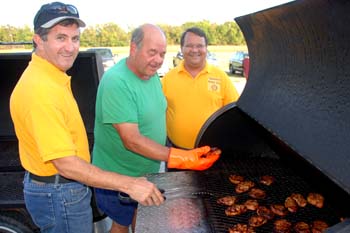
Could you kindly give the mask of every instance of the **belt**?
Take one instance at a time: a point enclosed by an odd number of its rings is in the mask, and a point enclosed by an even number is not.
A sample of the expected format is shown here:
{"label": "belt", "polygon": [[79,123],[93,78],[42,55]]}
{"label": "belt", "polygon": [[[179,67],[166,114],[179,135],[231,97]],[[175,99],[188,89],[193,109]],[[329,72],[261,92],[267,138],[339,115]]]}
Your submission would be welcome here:
{"label": "belt", "polygon": [[76,181],[69,179],[66,178],[58,174],[57,174],[50,176],[38,176],[29,172],[28,173],[30,178],[33,180],[38,182],[49,183],[61,184],[66,183],[76,182]]}

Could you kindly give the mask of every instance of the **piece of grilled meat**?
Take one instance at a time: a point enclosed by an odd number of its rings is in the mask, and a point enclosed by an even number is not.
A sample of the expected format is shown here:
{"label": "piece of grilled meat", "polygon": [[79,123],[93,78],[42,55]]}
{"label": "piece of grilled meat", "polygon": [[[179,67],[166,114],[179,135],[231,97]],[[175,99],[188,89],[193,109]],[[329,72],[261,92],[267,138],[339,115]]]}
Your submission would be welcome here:
{"label": "piece of grilled meat", "polygon": [[314,233],[321,233],[328,228],[328,224],[325,222],[320,220],[316,220],[311,223],[311,232]]}
{"label": "piece of grilled meat", "polygon": [[245,205],[239,204],[235,204],[231,206],[230,206],[225,210],[225,214],[228,216],[235,216],[245,213],[247,211],[247,207],[246,209]]}
{"label": "piece of grilled meat", "polygon": [[243,193],[248,191],[253,187],[255,186],[255,183],[251,181],[243,181],[239,183],[238,183],[235,188],[236,193]]}
{"label": "piece of grilled meat", "polygon": [[249,191],[248,195],[253,198],[260,199],[264,199],[266,196],[266,192],[264,190],[257,188],[253,188]]}
{"label": "piece of grilled meat", "polygon": [[307,203],[306,199],[303,197],[304,196],[298,193],[292,193],[290,197],[294,199],[300,208],[301,207],[305,207],[307,204]]}
{"label": "piece of grilled meat", "polygon": [[274,222],[274,232],[277,233],[290,233],[291,231],[292,225],[293,224],[285,219],[279,219]]}
{"label": "piece of grilled meat", "polygon": [[237,199],[237,197],[235,196],[226,196],[222,197],[218,199],[217,198],[217,203],[220,204],[228,206],[230,206],[234,204],[235,204],[235,203]]}
{"label": "piece of grilled meat", "polygon": [[265,206],[259,206],[257,210],[257,214],[260,216],[262,216],[266,218],[268,220],[269,220],[273,219],[275,215],[272,211],[272,210],[268,208]]}
{"label": "piece of grilled meat", "polygon": [[324,203],[324,198],[321,194],[317,193],[309,193],[307,197],[307,202],[312,205],[317,207],[318,208],[322,208]]}
{"label": "piece of grilled meat", "polygon": [[209,157],[213,155],[218,155],[220,156],[222,152],[221,149],[220,149],[216,147],[212,147],[210,150],[210,151],[200,157]]}
{"label": "piece of grilled meat", "polygon": [[285,200],[285,203],[284,204],[288,211],[293,213],[297,212],[298,208],[298,205],[296,201],[291,197],[287,197]]}
{"label": "piece of grilled meat", "polygon": [[251,217],[250,218],[248,222],[250,227],[251,226],[254,227],[258,227],[266,223],[267,222],[267,218],[263,217],[264,216],[255,215]]}
{"label": "piece of grilled meat", "polygon": [[282,217],[287,215],[288,212],[284,205],[276,204],[272,204],[270,207],[273,213],[279,216],[283,216]]}
{"label": "piece of grilled meat", "polygon": [[275,180],[276,179],[272,176],[268,175],[263,175],[265,176],[260,177],[260,183],[264,184],[265,185],[270,186]]}
{"label": "piece of grilled meat", "polygon": [[310,226],[305,222],[298,222],[294,225],[293,229],[295,233],[311,233]]}
{"label": "piece of grilled meat", "polygon": [[247,199],[249,200],[246,200],[244,204],[248,210],[252,210],[253,211],[257,210],[257,209],[259,206],[259,204],[257,200],[251,199]]}
{"label": "piece of grilled meat", "polygon": [[235,184],[239,184],[239,183],[244,181],[244,177],[236,174],[233,174],[229,176],[229,179],[231,183]]}
{"label": "piece of grilled meat", "polygon": [[255,233],[254,228],[251,227],[246,224],[243,224],[239,223],[229,228],[229,233]]}

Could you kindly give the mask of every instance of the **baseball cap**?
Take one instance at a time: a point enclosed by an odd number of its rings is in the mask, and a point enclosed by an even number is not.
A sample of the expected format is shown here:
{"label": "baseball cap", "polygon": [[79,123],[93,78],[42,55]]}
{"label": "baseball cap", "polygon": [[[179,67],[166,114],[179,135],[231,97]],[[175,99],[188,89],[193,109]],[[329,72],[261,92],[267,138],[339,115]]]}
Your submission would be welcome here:
{"label": "baseball cap", "polygon": [[77,8],[74,6],[69,4],[65,4],[60,2],[53,2],[41,6],[40,10],[39,10],[35,16],[34,21],[34,30],[36,31],[39,27],[46,28],[50,28],[52,27],[63,20],[68,19],[74,19],[78,23],[79,27],[84,27],[87,25],[79,18],[79,14]]}

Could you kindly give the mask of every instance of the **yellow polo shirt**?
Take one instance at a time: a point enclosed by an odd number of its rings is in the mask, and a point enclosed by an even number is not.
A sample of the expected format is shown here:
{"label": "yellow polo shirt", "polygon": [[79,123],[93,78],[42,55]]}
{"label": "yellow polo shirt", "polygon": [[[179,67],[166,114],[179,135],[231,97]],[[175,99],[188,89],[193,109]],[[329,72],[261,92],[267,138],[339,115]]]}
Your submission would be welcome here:
{"label": "yellow polo shirt", "polygon": [[216,111],[220,108],[238,99],[239,95],[232,83],[230,79],[225,72],[214,66],[207,63],[204,69],[194,78],[185,70],[183,60],[178,66],[167,73],[162,79],[163,91],[166,97],[168,104],[166,115],[167,125],[167,135],[174,144],[180,147],[189,149],[193,148],[198,134],[205,121]]}
{"label": "yellow polo shirt", "polygon": [[45,60],[33,53],[31,61],[16,85],[12,93],[10,100],[10,110],[15,129],[16,134],[19,141],[19,153],[22,166],[28,171],[37,175],[44,176],[52,175],[58,173],[50,160],[74,155],[78,156],[86,161],[90,162],[90,155],[87,136],[85,129],[78,107],[71,90],[70,81],[70,77]]}

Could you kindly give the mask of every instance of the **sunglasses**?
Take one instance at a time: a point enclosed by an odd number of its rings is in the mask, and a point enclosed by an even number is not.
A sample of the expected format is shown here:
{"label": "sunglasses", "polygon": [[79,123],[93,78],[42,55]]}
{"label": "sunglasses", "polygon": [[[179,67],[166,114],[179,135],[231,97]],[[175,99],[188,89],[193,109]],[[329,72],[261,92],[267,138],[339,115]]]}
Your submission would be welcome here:
{"label": "sunglasses", "polygon": [[52,12],[52,13],[61,14],[65,14],[69,13],[75,15],[79,17],[79,14],[77,8],[74,6],[69,4],[65,4],[56,2],[57,3],[52,3],[47,6],[46,10]]}

